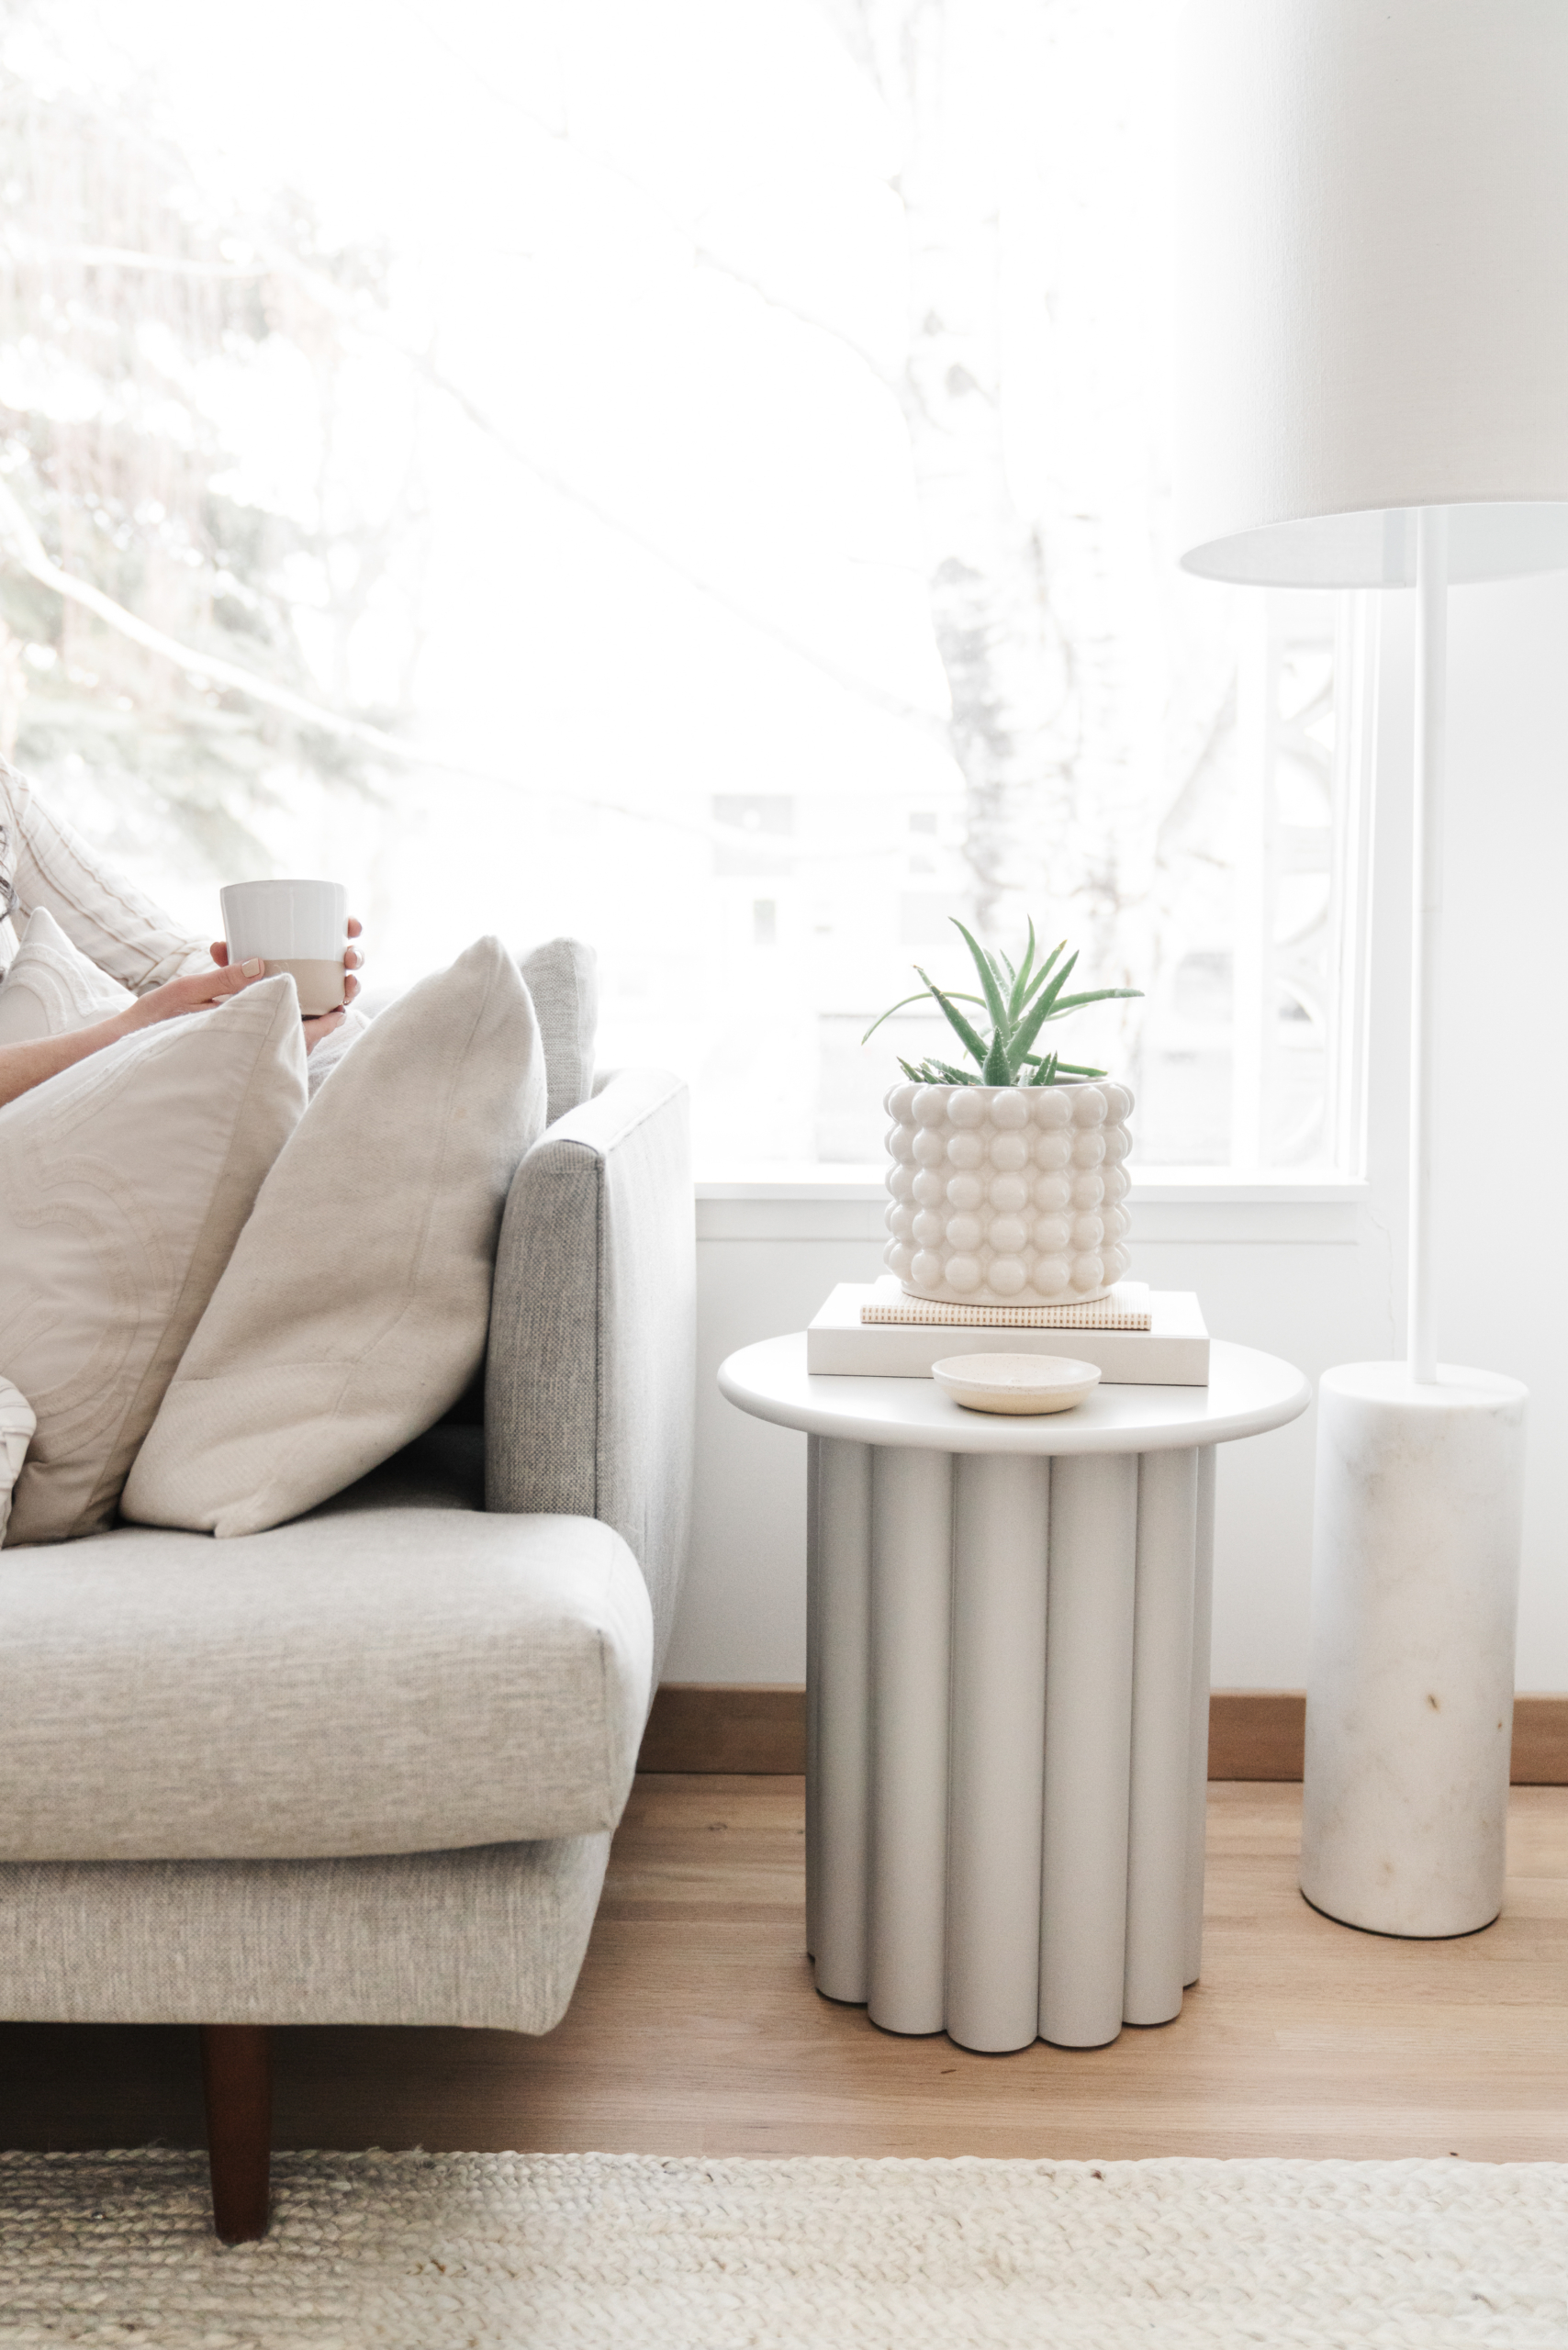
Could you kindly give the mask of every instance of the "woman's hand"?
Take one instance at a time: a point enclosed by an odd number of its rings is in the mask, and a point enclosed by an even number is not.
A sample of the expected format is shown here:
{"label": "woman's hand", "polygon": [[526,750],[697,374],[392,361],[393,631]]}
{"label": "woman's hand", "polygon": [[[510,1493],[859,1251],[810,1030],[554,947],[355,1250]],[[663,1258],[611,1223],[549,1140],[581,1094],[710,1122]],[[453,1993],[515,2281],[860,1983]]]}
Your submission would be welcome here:
{"label": "woman's hand", "polygon": [[255,983],[264,973],[264,963],[258,958],[231,970],[219,968],[179,978],[148,992],[117,1015],[84,1029],[11,1046],[0,1046],[0,1107],[94,1053],[154,1024],[202,1011]]}
{"label": "woman's hand", "polygon": [[[337,1010],[327,1014],[303,1019],[302,1027],[307,1054],[326,1035],[342,1024],[344,1010]],[[360,990],[360,982],[355,973],[363,965],[363,955],[352,944],[344,950],[344,1009],[351,1005]],[[213,941],[210,950],[214,963],[220,968],[227,968],[229,955],[227,941]],[[363,924],[357,918],[349,917],[346,932],[351,941],[363,935]]]}
{"label": "woman's hand", "polygon": [[264,975],[264,963],[258,957],[232,969],[222,968],[181,977],[151,990],[102,1025],[118,1037],[172,1018],[211,1008],[215,1004],[240,992]]}

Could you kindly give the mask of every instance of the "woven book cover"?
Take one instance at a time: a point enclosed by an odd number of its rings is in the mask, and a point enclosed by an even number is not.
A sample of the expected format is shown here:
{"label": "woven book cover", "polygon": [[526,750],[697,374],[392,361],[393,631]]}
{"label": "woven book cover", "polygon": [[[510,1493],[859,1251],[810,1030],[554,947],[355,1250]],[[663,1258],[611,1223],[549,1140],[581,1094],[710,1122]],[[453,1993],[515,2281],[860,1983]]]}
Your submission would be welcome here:
{"label": "woven book cover", "polygon": [[886,1283],[886,1293],[860,1305],[862,1325],[903,1325],[1040,1329],[1061,1328],[1148,1331],[1153,1326],[1147,1282],[1123,1282],[1109,1296],[1090,1303],[1054,1306],[1022,1306],[969,1305],[910,1297],[891,1283]]}

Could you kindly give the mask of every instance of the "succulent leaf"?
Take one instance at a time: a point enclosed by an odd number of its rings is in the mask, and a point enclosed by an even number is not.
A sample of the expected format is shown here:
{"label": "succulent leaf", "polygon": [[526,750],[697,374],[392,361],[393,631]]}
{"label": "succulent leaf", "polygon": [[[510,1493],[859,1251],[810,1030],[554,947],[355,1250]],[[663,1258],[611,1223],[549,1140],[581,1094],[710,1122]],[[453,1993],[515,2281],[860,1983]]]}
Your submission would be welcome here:
{"label": "succulent leaf", "polygon": [[1010,1021],[1016,1023],[1029,990],[1030,976],[1035,958],[1036,943],[1034,923],[1030,917],[1025,955],[1016,973],[1008,966],[1014,983],[1008,1004]]}
{"label": "succulent leaf", "polygon": [[1011,1065],[1000,1030],[993,1037],[985,1057],[980,1081],[988,1086],[1005,1087],[1013,1083],[1015,1071]]}
{"label": "succulent leaf", "polygon": [[1072,1010],[1094,1002],[1107,1000],[1139,997],[1143,991],[1125,989],[1106,989],[1084,992],[1065,998],[1058,998],[1053,1005],[1049,1017],[1062,1017]]}
{"label": "succulent leaf", "polygon": [[988,1048],[973,1026],[957,1008],[951,998],[934,983],[921,967],[915,966],[917,973],[925,982],[928,990],[979,1067],[983,1065]]}
{"label": "succulent leaf", "polygon": [[[880,1025],[900,1010],[913,1003],[924,1001],[932,991],[929,985],[893,1004],[876,1019],[864,1033],[860,1041],[863,1046]],[[980,1004],[985,1002],[983,998],[955,990],[947,991],[957,1000]]]}
{"label": "succulent leaf", "polygon": [[1076,952],[1061,966],[1058,973],[1035,1001],[1021,1023],[1016,1038],[1020,1049],[1026,1050],[1033,1046],[1041,1027],[1053,1014],[1060,991],[1077,959]]}
{"label": "succulent leaf", "polygon": [[[1067,956],[1065,940],[1037,963],[1037,938],[1031,918],[1024,959],[1016,968],[1005,953],[985,949],[965,925],[955,919],[954,924],[965,940],[984,993],[979,997],[966,990],[938,988],[921,966],[914,967],[923,990],[898,1001],[872,1023],[861,1038],[864,1044],[889,1017],[907,1005],[930,1000],[937,1006],[975,1065],[969,1069],[931,1056],[917,1065],[899,1058],[898,1065],[912,1081],[930,1084],[1045,1085],[1104,1077],[1105,1070],[1063,1062],[1057,1054],[1031,1050],[1044,1024],[1097,1002],[1136,998],[1142,990],[1117,988],[1083,990],[1070,996],[1063,991],[1079,958],[1078,951]],[[990,1016],[990,1034],[986,1036],[957,1008],[961,1002],[983,1007]]]}
{"label": "succulent leaf", "polygon": [[[996,1030],[1004,1030],[1008,1023],[1008,1013],[997,969],[991,959],[966,926],[956,918],[950,918],[969,948],[980,977],[987,1005]],[[1002,1082],[1006,1080],[986,1080],[990,1082]]]}

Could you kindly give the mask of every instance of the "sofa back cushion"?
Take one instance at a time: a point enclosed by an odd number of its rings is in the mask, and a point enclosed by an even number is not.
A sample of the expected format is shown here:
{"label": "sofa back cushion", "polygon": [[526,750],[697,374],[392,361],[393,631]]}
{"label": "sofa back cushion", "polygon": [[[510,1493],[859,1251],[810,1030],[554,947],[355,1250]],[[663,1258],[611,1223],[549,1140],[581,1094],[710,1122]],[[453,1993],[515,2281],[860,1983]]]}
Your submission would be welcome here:
{"label": "sofa back cushion", "polygon": [[497,1238],[512,1171],[544,1125],[546,1089],[538,1021],[514,959],[496,938],[479,940],[449,970],[420,981],[376,1018],[310,1105],[272,1171],[144,1443],[123,1499],[126,1516],[140,1522],[239,1536],[273,1527],[335,1494],[437,1421],[465,1388],[484,1359]]}
{"label": "sofa back cushion", "polygon": [[210,1011],[143,1029],[74,1065],[0,1109],[0,1364],[37,1415],[37,1430],[15,1489],[6,1544],[53,1541],[107,1526],[133,1459],[271,1167],[305,1109],[304,1052],[294,982],[284,976],[261,981]]}
{"label": "sofa back cushion", "polygon": [[556,936],[520,957],[521,972],[534,1004],[543,1041],[548,1088],[546,1124],[551,1125],[591,1097],[598,1014],[597,957],[592,948],[575,939]]}
{"label": "sofa back cushion", "polygon": [[17,955],[0,982],[0,1046],[76,1032],[112,1016],[135,1002],[134,996],[82,954],[47,909],[38,908],[30,914]]}

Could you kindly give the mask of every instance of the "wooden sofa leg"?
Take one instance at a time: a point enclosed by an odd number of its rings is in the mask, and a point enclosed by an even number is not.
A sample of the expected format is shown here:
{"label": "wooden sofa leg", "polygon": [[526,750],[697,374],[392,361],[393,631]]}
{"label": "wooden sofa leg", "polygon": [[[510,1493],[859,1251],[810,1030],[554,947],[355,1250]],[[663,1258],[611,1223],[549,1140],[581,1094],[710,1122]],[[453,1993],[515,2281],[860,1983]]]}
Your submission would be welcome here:
{"label": "wooden sofa leg", "polygon": [[270,2037],[267,2026],[208,2025],[199,2028],[215,2232],[225,2244],[253,2242],[265,2235],[270,2214],[270,2169],[272,2100]]}

